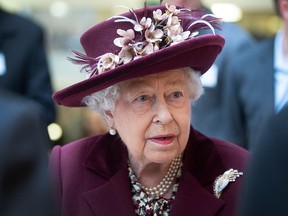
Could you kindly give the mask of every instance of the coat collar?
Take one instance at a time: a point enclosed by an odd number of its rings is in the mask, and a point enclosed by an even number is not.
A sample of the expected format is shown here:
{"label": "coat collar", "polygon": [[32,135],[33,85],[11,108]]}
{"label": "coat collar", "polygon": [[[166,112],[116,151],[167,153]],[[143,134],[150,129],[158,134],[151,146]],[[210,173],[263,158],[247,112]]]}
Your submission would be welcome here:
{"label": "coat collar", "polygon": [[128,154],[125,146],[122,142],[119,136],[116,135],[115,137],[108,134],[104,134],[106,135],[101,136],[93,146],[88,156],[84,162],[84,166],[97,173],[103,177],[109,179],[121,169],[127,166]]}
{"label": "coat collar", "polygon": [[[191,129],[189,140],[184,154],[183,163],[183,170],[175,202],[172,210],[171,215],[190,215],[187,211],[191,210],[191,215],[216,215],[218,211],[222,208],[225,202],[214,197],[212,188],[215,178],[224,172],[225,168],[220,157],[217,152],[216,148],[211,140],[193,129]],[[126,215],[135,215],[131,197],[131,185],[128,176],[127,162],[128,156],[126,148],[121,141],[119,137],[115,138],[109,135],[103,135],[93,147],[84,164],[88,169],[92,170],[106,179],[108,181],[99,187],[97,187],[82,194],[91,208],[95,215],[103,212],[99,215],[120,215],[122,211]],[[113,202],[113,208],[110,207]],[[209,208],[206,207],[209,203]]]}
{"label": "coat collar", "polygon": [[225,171],[225,167],[213,141],[199,132],[191,128],[190,135],[186,149],[184,154],[183,163],[184,164],[183,169],[186,170],[193,175],[202,186],[204,186],[214,181],[216,177],[223,173]]}
{"label": "coat collar", "polygon": [[180,182],[175,201],[171,212],[171,216],[185,215],[206,216],[217,215],[225,205],[224,201],[215,197],[204,188],[200,184],[198,180],[189,172],[183,172]]}
{"label": "coat collar", "polygon": [[130,181],[128,177],[128,169],[122,168],[104,184],[101,186],[93,189],[82,194],[95,215],[107,215],[127,216],[131,215],[131,216],[135,215],[134,208],[132,201],[131,194],[131,189]]}

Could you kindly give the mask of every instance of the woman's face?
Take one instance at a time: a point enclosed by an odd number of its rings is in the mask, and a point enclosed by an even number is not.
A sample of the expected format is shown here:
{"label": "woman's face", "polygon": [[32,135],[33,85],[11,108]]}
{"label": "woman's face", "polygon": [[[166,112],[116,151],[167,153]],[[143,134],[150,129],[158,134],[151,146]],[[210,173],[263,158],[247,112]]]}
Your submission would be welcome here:
{"label": "woman's face", "polygon": [[147,76],[126,81],[120,84],[120,98],[116,101],[115,109],[110,115],[110,120],[114,128],[115,128],[128,149],[130,157],[143,163],[162,163],[169,162],[174,158],[184,151],[188,139],[190,127],[190,102],[188,85],[186,76],[182,73],[182,69],[178,69],[170,71]]}

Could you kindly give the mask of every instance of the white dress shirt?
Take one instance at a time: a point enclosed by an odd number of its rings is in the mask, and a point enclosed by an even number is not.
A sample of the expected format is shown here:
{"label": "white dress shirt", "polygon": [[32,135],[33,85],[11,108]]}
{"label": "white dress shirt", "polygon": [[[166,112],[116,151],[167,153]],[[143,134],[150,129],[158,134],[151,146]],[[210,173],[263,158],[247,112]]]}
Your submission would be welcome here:
{"label": "white dress shirt", "polygon": [[278,31],[275,38],[274,51],[274,68],[275,72],[274,74],[275,84],[274,89],[275,87],[275,111],[278,112],[281,110],[288,101],[288,55],[285,56],[284,49],[283,41],[284,39],[284,34],[283,30],[279,30],[281,31]]}
{"label": "white dress shirt", "polygon": [[6,67],[5,58],[4,54],[0,52],[0,76],[4,75],[6,71]]}

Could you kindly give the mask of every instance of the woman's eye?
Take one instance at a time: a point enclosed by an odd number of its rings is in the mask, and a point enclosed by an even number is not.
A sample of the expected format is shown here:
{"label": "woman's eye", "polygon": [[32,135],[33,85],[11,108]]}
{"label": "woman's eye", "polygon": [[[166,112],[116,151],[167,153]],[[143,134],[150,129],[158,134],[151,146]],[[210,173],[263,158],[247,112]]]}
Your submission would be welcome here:
{"label": "woman's eye", "polygon": [[138,102],[144,102],[148,100],[149,100],[149,96],[145,95],[142,95],[136,98],[137,103]]}
{"label": "woman's eye", "polygon": [[177,92],[173,92],[171,95],[172,98],[179,98],[183,96],[183,93],[179,91],[175,91]]}

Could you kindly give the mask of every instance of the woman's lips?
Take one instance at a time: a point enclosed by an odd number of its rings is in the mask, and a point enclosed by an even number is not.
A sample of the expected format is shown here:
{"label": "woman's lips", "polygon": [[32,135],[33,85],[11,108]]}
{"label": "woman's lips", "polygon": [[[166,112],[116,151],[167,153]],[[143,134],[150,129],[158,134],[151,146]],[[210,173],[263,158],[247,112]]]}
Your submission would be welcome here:
{"label": "woman's lips", "polygon": [[162,135],[151,137],[150,140],[158,144],[164,145],[168,145],[168,144],[172,143],[175,138],[175,135],[171,134],[167,134],[169,135]]}

